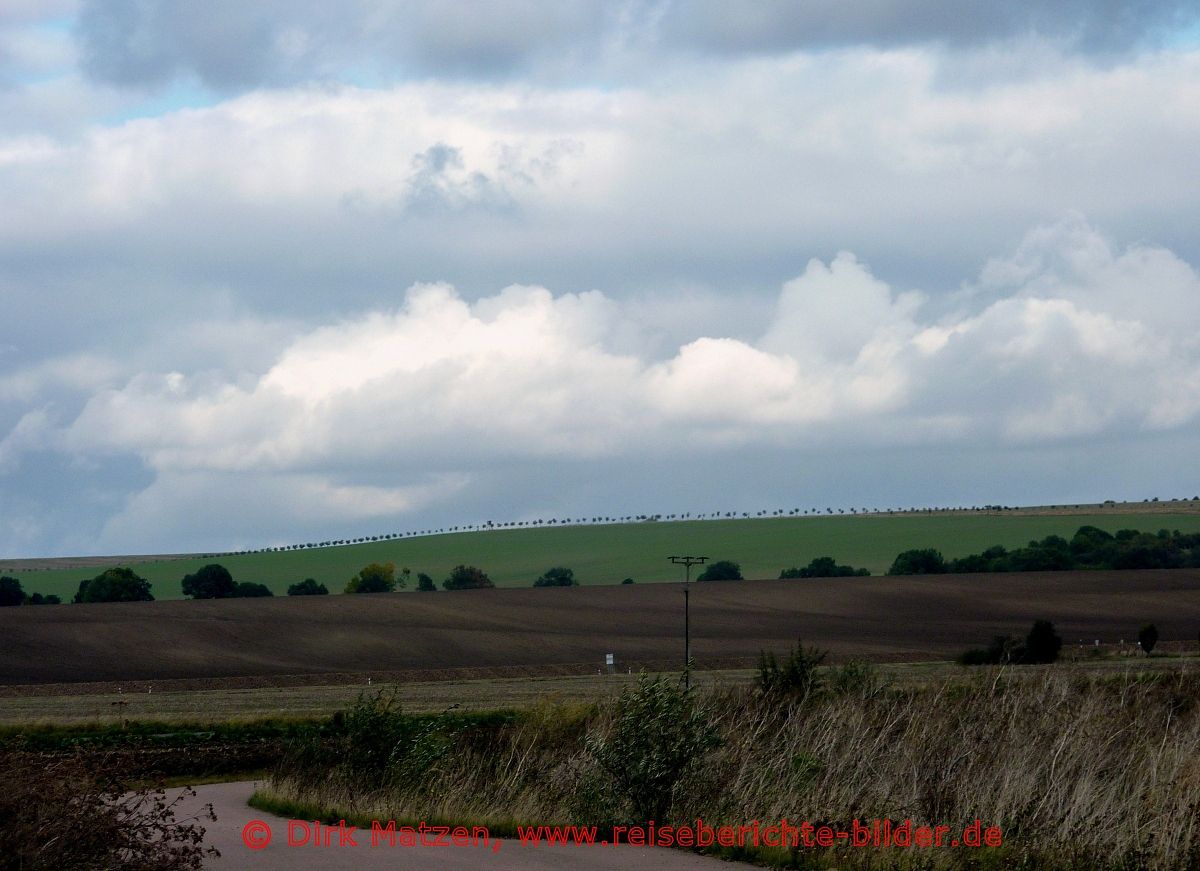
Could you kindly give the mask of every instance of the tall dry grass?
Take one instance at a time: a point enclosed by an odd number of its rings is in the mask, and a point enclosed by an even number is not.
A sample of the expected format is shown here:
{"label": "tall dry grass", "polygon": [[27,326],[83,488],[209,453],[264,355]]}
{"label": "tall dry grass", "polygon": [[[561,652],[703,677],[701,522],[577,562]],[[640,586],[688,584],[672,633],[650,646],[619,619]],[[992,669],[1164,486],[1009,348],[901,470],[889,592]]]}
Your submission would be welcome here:
{"label": "tall dry grass", "polygon": [[[1200,869],[1200,674],[1184,671],[1091,676],[1061,666],[978,670],[925,688],[899,690],[859,678],[802,698],[765,697],[747,689],[711,691],[696,698],[718,727],[722,740],[675,789],[670,816],[679,823],[700,818],[711,824],[742,824],[752,820],[822,821],[848,828],[851,820],[881,818],[961,829],[977,819],[1002,828],[1006,847],[988,857],[965,857],[963,850],[883,851],[872,849],[776,854],[775,861],[861,868],[904,867],[971,867]],[[585,746],[587,735],[602,735],[613,726],[612,704],[593,709],[541,707],[509,726],[457,733],[446,753],[421,772],[368,788],[351,770],[333,764],[281,767],[272,782],[271,795],[367,818],[450,819],[491,824],[502,830],[514,821],[541,823],[606,823],[621,814]]]}

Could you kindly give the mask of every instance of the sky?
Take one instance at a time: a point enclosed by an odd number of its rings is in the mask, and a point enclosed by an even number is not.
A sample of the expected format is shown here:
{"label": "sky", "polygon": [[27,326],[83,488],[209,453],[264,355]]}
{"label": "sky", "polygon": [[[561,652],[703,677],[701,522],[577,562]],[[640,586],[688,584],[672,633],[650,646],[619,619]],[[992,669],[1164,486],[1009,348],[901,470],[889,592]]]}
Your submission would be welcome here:
{"label": "sky", "polygon": [[1194,2],[1119,0],[1008,4],[970,0],[782,2],[518,0],[503,2],[241,0],[0,0],[0,557],[237,549],[483,522],[655,513],[1081,502],[1200,496],[1200,15]]}

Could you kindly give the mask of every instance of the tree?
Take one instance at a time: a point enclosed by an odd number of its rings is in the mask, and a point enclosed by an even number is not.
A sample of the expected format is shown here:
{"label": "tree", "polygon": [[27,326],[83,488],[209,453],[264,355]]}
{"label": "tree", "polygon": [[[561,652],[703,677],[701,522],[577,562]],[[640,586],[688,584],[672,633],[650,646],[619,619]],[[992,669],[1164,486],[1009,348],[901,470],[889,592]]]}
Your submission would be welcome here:
{"label": "tree", "polygon": [[886,574],[891,575],[938,574],[946,573],[946,563],[942,554],[935,549],[916,549],[905,551],[897,556]]}
{"label": "tree", "polygon": [[721,560],[709,564],[703,572],[697,577],[697,581],[730,581],[743,579],[740,569],[740,565],[734,562],[726,560]]}
{"label": "tree", "polygon": [[252,582],[239,582],[236,586],[234,594],[235,597],[269,597],[273,596],[273,592],[264,584]]}
{"label": "tree", "polygon": [[1050,621],[1038,620],[1034,624],[1026,638],[1024,654],[1022,661],[1028,663],[1051,663],[1057,660],[1062,644],[1062,639],[1056,633],[1053,625]]}
{"label": "tree", "polygon": [[444,580],[442,585],[445,590],[452,590],[491,588],[495,586],[486,573],[474,566],[460,565],[453,569],[448,577]]}
{"label": "tree", "polygon": [[0,607],[5,606],[14,606],[21,605],[25,599],[25,595],[20,580],[14,577],[8,576],[0,577]]}
{"label": "tree", "polygon": [[59,596],[53,594],[45,595],[34,591],[25,602],[30,605],[41,605],[60,604],[61,600]]}
{"label": "tree", "polygon": [[572,569],[565,567],[554,567],[549,569],[534,582],[533,587],[564,587],[577,586],[578,582],[575,578]]}
{"label": "tree", "polygon": [[81,581],[77,592],[74,597],[74,602],[81,603],[139,601],[153,601],[150,583],[127,567],[114,567],[106,570],[93,579]]}
{"label": "tree", "polygon": [[627,577],[621,582],[623,586],[624,585],[634,584],[635,580],[631,577]]}
{"label": "tree", "polygon": [[431,576],[422,572],[417,575],[417,590],[424,592],[436,591],[436,586]]}
{"label": "tree", "polygon": [[404,581],[397,581],[395,563],[371,563],[361,569],[347,584],[344,593],[368,593],[393,592],[398,584],[403,587]]}
{"label": "tree", "polygon": [[320,595],[328,595],[328,588],[322,583],[318,583],[314,578],[307,578],[303,581],[288,586],[287,596]]}
{"label": "tree", "polygon": [[184,595],[197,599],[209,599],[228,598],[237,595],[235,583],[229,571],[219,564],[210,564],[203,567],[194,573],[185,575],[182,581],[182,591]]}
{"label": "tree", "polygon": [[1148,656],[1156,645],[1159,638],[1159,632],[1154,624],[1146,624],[1139,629],[1138,637],[1138,641],[1141,648]]}

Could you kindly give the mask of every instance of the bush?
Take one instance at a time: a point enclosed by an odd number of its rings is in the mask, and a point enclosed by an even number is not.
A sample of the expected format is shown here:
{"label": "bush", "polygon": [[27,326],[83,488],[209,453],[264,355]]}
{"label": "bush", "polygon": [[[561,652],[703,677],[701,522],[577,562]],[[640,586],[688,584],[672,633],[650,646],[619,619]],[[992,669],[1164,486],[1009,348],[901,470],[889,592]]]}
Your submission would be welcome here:
{"label": "bush", "polygon": [[279,765],[278,772],[297,784],[326,782],[336,773],[345,781],[371,790],[402,783],[409,786],[422,783],[429,772],[452,748],[459,725],[448,717],[417,717],[405,714],[394,691],[379,690],[373,695],[361,693],[349,709],[337,713],[326,726],[295,742]]}
{"label": "bush", "polygon": [[634,584],[635,580],[631,577],[627,577],[620,583],[623,585],[627,585]]}
{"label": "bush", "polygon": [[60,604],[61,600],[59,596],[54,594],[45,595],[35,592],[30,595],[25,602],[30,605],[49,605]]}
{"label": "bush", "polygon": [[318,583],[314,578],[307,578],[303,581],[295,584],[289,585],[287,592],[287,596],[320,595],[328,595],[328,588],[322,583]]}
{"label": "bush", "polygon": [[436,586],[431,576],[423,572],[418,574],[417,579],[417,590],[425,592],[436,591]]}
{"label": "bush", "polygon": [[1040,620],[1034,623],[1023,643],[1007,635],[995,636],[987,648],[968,650],[958,657],[958,663],[965,665],[1006,664],[1044,664],[1056,661],[1062,646],[1062,639],[1056,634],[1052,622]]}
{"label": "bush", "polygon": [[176,820],[176,806],[181,799],[196,795],[189,789],[170,802],[162,789],[134,789],[114,778],[99,779],[78,759],[71,757],[48,760],[41,755],[5,754],[0,760],[4,790],[0,790],[0,868],[33,871],[124,869],[131,871],[179,871],[202,868],[205,857],[219,855],[215,849],[203,847],[204,830],[199,819],[216,820],[209,805],[197,819]]}
{"label": "bush", "polygon": [[697,581],[722,581],[743,580],[739,564],[726,560],[710,563],[703,572],[697,577]]}
{"label": "bush", "polygon": [[443,582],[443,588],[447,590],[456,590],[490,588],[495,586],[486,573],[474,566],[459,565],[455,567]]}
{"label": "bush", "polygon": [[182,581],[182,591],[185,596],[189,596],[195,599],[205,599],[228,598],[238,595],[236,585],[229,571],[224,567],[218,564],[210,564],[201,568],[197,572],[185,575]]}
{"label": "bush", "polygon": [[887,574],[893,576],[900,575],[939,574],[947,572],[947,568],[945,560],[941,553],[935,549],[915,549],[902,552],[895,559]]}
{"label": "bush", "polygon": [[81,581],[77,592],[74,597],[74,603],[141,601],[152,601],[151,586],[149,582],[126,567],[109,568],[93,579]]}
{"label": "bush", "polygon": [[1159,638],[1158,630],[1154,624],[1147,624],[1140,628],[1138,635],[1138,641],[1141,648],[1146,654],[1150,654],[1156,645]]}
{"label": "bush", "polygon": [[1037,620],[1026,637],[1024,655],[1020,661],[1027,663],[1051,663],[1057,660],[1062,646],[1062,638],[1057,635],[1051,622],[1042,620]]}
{"label": "bush", "polygon": [[393,592],[399,584],[402,588],[406,583],[402,580],[398,582],[396,578],[396,567],[394,563],[371,563],[361,569],[347,584],[344,593],[370,593]]}
{"label": "bush", "polygon": [[8,576],[4,576],[0,578],[0,607],[7,606],[17,606],[22,604],[26,598],[20,580],[14,577]]}
{"label": "bush", "polygon": [[562,587],[577,586],[578,582],[575,578],[572,569],[565,567],[553,567],[536,579],[533,585],[535,587]]}
{"label": "bush", "polygon": [[837,577],[870,576],[870,571],[868,569],[836,564],[835,560],[831,557],[826,556],[813,559],[806,567],[785,569],[779,574],[780,579],[791,579]]}
{"label": "bush", "polygon": [[235,586],[234,597],[273,597],[273,592],[265,585],[260,583],[248,582],[240,582]]}
{"label": "bush", "polygon": [[814,647],[805,648],[799,640],[781,666],[773,652],[761,651],[759,660],[757,684],[759,691],[765,695],[806,695],[821,689],[821,677],[818,669],[828,654]]}
{"label": "bush", "polygon": [[668,820],[677,787],[686,776],[697,768],[705,754],[720,743],[716,727],[706,710],[697,704],[691,692],[664,678],[651,679],[642,672],[635,688],[625,688],[615,703],[612,727],[605,733],[589,734],[586,744],[588,752],[610,782],[614,793],[619,797],[628,820],[637,823]]}

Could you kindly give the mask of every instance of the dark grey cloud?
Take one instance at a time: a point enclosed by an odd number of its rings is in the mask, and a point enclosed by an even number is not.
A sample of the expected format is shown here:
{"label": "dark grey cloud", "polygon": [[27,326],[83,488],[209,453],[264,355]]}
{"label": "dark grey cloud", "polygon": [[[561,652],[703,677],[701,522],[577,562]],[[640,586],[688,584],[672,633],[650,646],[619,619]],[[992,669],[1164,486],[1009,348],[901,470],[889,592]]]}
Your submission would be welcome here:
{"label": "dark grey cloud", "polygon": [[765,0],[755,3],[729,3],[716,0],[672,4],[661,25],[665,41],[680,45],[725,53],[752,53],[835,47],[859,44],[886,46],[933,42],[964,46],[1028,35],[1060,40],[1088,53],[1126,50],[1199,16],[1195,4],[1186,0],[1058,0],[1044,3],[999,3],[988,0],[923,0],[917,3],[900,0],[865,0],[849,3],[832,0],[798,3],[787,0]]}
{"label": "dark grey cloud", "polygon": [[77,24],[86,72],[103,81],[125,85],[159,85],[179,75],[193,75],[218,91],[327,78],[417,78],[442,75],[474,77],[505,76],[520,72],[545,55],[569,58],[581,52],[610,27],[610,12],[603,5],[582,0],[451,3],[422,0],[415,2],[353,2],[334,4],[312,0],[266,0],[249,5],[238,0],[215,0],[202,4],[179,4],[163,0],[86,0]]}
{"label": "dark grey cloud", "polygon": [[188,74],[221,91],[322,79],[403,79],[429,77],[503,78],[535,72],[558,78],[622,77],[658,67],[663,50],[705,54],[762,54],[863,44],[883,47],[935,42],[956,47],[1033,35],[1051,39],[1088,53],[1118,53],[1155,40],[1160,34],[1198,20],[1197,7],[1187,0],[1065,0],[1036,4],[995,3],[990,0],[890,0],[730,3],[719,0],[606,4],[584,0],[482,0],[468,4],[433,0],[359,0],[338,4],[307,0],[214,0],[201,4],[151,0],[85,0],[77,23],[85,71],[98,80],[123,85],[157,85]]}

